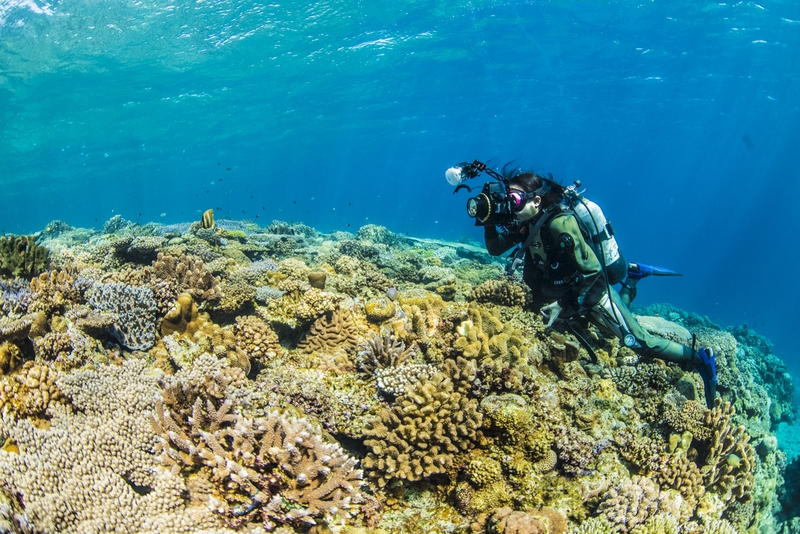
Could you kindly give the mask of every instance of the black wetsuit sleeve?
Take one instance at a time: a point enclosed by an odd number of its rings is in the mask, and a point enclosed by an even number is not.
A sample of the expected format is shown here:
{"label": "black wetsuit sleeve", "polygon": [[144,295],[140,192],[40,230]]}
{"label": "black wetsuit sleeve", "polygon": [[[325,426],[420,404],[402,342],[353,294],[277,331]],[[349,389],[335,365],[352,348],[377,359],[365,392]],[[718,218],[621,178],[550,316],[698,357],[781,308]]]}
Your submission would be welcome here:
{"label": "black wetsuit sleeve", "polygon": [[486,226],[484,229],[485,242],[488,253],[493,256],[498,256],[509,250],[521,241],[520,237],[513,236],[508,232],[501,232],[494,226]]}

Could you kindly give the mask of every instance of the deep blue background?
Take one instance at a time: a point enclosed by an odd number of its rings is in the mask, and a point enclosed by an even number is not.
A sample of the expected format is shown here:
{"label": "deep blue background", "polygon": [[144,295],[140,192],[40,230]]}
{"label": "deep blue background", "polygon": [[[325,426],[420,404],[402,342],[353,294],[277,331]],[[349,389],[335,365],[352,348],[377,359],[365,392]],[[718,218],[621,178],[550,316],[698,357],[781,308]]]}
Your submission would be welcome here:
{"label": "deep blue background", "polygon": [[247,2],[135,2],[91,3],[69,0],[51,5],[15,0],[0,7],[0,231],[18,233],[40,230],[53,218],[96,228],[116,213],[138,222],[193,220],[211,206],[223,216],[302,221],[323,230],[354,230],[369,221],[408,234],[447,238],[482,237],[463,212],[466,195],[453,196],[442,175],[447,167],[462,160],[517,161],[519,165],[554,174],[564,184],[580,178],[590,198],[603,205],[628,259],[665,266],[685,273],[685,278],[642,282],[639,303],[668,302],[726,325],[746,323],[775,341],[775,351],[800,374],[795,338],[800,290],[795,275],[800,259],[796,205],[800,188],[800,6],[795,2],[573,2],[415,1],[381,5],[354,0],[257,6]]}

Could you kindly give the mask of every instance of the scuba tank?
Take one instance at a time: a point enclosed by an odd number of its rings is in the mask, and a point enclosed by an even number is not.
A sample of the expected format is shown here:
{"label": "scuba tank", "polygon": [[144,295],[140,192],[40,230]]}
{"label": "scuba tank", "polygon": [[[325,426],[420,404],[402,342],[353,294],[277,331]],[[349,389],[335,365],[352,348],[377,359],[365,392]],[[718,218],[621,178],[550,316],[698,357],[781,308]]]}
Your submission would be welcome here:
{"label": "scuba tank", "polygon": [[611,225],[607,220],[601,208],[595,203],[585,198],[577,189],[582,184],[579,180],[569,186],[564,191],[565,204],[572,210],[578,220],[582,230],[589,236],[589,241],[597,256],[606,272],[609,284],[613,285],[621,282],[627,274],[627,264],[622,256]]}

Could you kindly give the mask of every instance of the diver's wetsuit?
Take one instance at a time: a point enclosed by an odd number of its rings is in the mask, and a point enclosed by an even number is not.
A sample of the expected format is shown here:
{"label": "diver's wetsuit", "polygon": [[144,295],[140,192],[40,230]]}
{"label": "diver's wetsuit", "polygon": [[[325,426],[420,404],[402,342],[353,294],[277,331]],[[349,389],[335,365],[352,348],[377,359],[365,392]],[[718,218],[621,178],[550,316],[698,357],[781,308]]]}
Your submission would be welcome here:
{"label": "diver's wetsuit", "polygon": [[693,362],[693,348],[647,333],[631,314],[617,291],[607,283],[596,255],[581,231],[574,215],[566,211],[552,215],[544,209],[515,235],[506,232],[500,233],[495,226],[485,226],[485,238],[487,251],[494,256],[502,254],[514,246],[524,241],[541,216],[552,217],[540,229],[526,252],[523,279],[534,293],[534,306],[538,308],[556,300],[563,309],[562,315],[566,317],[577,314],[585,315],[600,328],[622,339],[628,333],[632,334],[642,347],[633,349],[643,355],[680,363]]}

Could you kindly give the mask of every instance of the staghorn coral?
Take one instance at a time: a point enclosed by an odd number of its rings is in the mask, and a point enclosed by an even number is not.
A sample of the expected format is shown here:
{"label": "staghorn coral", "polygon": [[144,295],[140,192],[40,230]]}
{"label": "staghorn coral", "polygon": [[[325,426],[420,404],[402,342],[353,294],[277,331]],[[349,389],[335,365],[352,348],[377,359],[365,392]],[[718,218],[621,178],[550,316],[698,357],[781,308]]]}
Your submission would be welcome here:
{"label": "staghorn coral", "polygon": [[[361,472],[355,468],[356,462],[342,451],[338,444],[326,442],[306,419],[288,418],[273,410],[262,417],[248,418],[233,410],[233,401],[224,398],[224,389],[213,398],[202,389],[193,388],[196,395],[187,394],[187,385],[180,382],[188,378],[179,376],[163,384],[165,391],[162,400],[157,400],[151,422],[158,436],[163,461],[175,471],[194,472],[199,468],[208,469],[209,479],[216,487],[218,496],[209,497],[208,504],[217,512],[229,518],[229,524],[238,525],[258,518],[269,531],[284,523],[312,525],[321,520],[327,522],[348,518],[352,505],[360,501]],[[187,415],[189,403],[192,399],[191,416]]]}
{"label": "staghorn coral", "polygon": [[324,315],[317,320],[298,345],[298,349],[306,353],[325,351],[354,346],[357,342],[357,331],[352,312],[346,309],[338,309]]}
{"label": "staghorn coral", "polygon": [[155,328],[156,306],[152,291],[147,287],[137,287],[119,283],[105,284],[97,283],[87,293],[88,301],[94,309],[114,315],[114,322],[110,332],[119,342],[129,349],[134,350],[147,350],[152,347],[155,341]]}
{"label": "staghorn coral", "polygon": [[520,286],[509,282],[505,280],[488,280],[474,288],[469,296],[469,300],[475,301],[481,303],[487,303],[510,307],[511,306],[522,306],[525,304],[526,294],[524,289]]}
{"label": "staghorn coral", "polygon": [[[428,382],[421,382],[409,389],[407,394],[399,397],[391,408],[382,410],[379,415],[368,423],[366,434],[370,439],[364,442],[371,451],[362,463],[369,471],[369,475],[380,487],[392,480],[419,481],[434,475],[447,473],[454,468],[455,455],[472,450],[482,439],[480,429],[482,418],[476,399],[469,399],[465,393],[469,383],[457,374],[454,381],[444,372],[436,373]],[[457,368],[455,362],[450,361],[449,370]]]}
{"label": "staghorn coral", "polygon": [[0,237],[0,274],[15,277],[33,278],[46,269],[49,261],[49,249],[36,243],[34,236],[19,236],[9,235]]}

